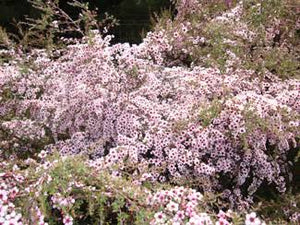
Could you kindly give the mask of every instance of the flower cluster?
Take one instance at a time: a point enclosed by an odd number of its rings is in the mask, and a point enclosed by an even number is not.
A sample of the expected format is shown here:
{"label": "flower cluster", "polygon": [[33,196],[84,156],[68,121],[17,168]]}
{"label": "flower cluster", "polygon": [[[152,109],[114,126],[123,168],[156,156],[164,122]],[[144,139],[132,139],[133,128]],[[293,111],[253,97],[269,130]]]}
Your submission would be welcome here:
{"label": "flower cluster", "polygon": [[60,193],[55,193],[51,198],[51,200],[53,204],[53,208],[56,208],[61,210],[63,206],[64,207],[71,207],[75,202],[75,200],[71,197],[64,198]]}
{"label": "flower cluster", "polygon": [[152,207],[164,210],[158,212],[154,215],[154,219],[151,224],[182,224],[188,221],[187,225],[188,224],[202,224],[200,223],[208,224],[212,224],[210,217],[205,213],[201,213],[199,210],[199,206],[203,197],[200,193],[192,189],[187,189],[183,187],[178,187],[170,190],[165,190],[159,191],[152,195],[148,196],[148,204]]}
{"label": "flower cluster", "polygon": [[[220,210],[218,214],[211,213],[209,214],[205,212],[205,203],[203,199],[203,195],[193,189],[186,188],[182,187],[176,187],[169,190],[163,190],[149,195],[147,201],[150,207],[154,207],[153,208],[156,212],[152,221],[150,223],[154,225],[165,224],[181,225],[179,224],[194,225],[198,225],[205,224],[210,225],[214,224],[219,225],[230,225],[234,224],[233,221],[236,217],[235,213],[230,210],[226,212]],[[258,218],[255,212],[250,213],[245,215],[245,219],[244,224],[249,225],[265,225],[265,222]]]}
{"label": "flower cluster", "polygon": [[255,212],[253,212],[251,213],[246,215],[245,225],[264,225],[265,223],[260,220],[257,216]]}
{"label": "flower cluster", "polygon": [[[14,204],[14,200],[15,200],[19,192],[18,185],[20,183],[23,181],[23,177],[17,175],[6,173],[0,173],[0,224],[3,225],[22,225],[22,215],[19,213]],[[3,166],[3,162],[0,165]]]}

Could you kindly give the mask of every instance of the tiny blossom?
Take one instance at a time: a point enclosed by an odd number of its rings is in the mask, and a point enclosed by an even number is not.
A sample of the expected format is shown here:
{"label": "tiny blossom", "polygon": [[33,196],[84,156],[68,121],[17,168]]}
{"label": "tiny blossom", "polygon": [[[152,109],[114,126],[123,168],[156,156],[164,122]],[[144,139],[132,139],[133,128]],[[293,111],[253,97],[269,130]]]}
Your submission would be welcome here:
{"label": "tiny blossom", "polygon": [[63,224],[66,225],[73,225],[73,218],[69,215],[65,215],[63,218]]}
{"label": "tiny blossom", "polygon": [[163,224],[164,223],[166,219],[166,215],[165,214],[161,212],[158,212],[154,215],[155,221],[154,225],[155,224]]}
{"label": "tiny blossom", "polygon": [[43,159],[47,156],[47,152],[43,150],[38,154],[39,159],[40,158]]}
{"label": "tiny blossom", "polygon": [[251,213],[246,215],[245,225],[259,225],[263,224],[259,218],[257,216],[255,212],[251,212]]}
{"label": "tiny blossom", "polygon": [[299,223],[300,221],[300,213],[298,212],[293,213],[290,217],[290,220],[295,223]]}
{"label": "tiny blossom", "polygon": [[171,212],[176,211],[174,212],[178,211],[179,206],[178,205],[177,203],[171,201],[166,205],[168,206],[166,206],[169,211]]}

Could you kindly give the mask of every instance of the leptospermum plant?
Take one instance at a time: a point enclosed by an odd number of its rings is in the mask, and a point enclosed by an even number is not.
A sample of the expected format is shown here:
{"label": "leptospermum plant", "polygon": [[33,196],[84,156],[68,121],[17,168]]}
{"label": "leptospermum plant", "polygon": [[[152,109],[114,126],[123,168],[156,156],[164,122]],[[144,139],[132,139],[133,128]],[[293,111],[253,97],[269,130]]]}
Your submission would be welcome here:
{"label": "leptospermum plant", "polygon": [[[0,139],[1,157],[5,159],[25,158],[41,151],[39,157],[58,151],[61,156],[72,155],[81,155],[85,157],[87,166],[98,172],[108,170],[114,176],[130,176],[134,184],[140,185],[157,182],[191,186],[201,192],[219,194],[221,199],[230,202],[228,207],[247,210],[253,202],[253,196],[262,187],[274,188],[281,193],[285,192],[291,180],[291,169],[292,159],[299,147],[299,80],[292,78],[284,80],[268,71],[261,75],[254,71],[243,67],[222,71],[212,64],[208,68],[200,63],[186,64],[190,50],[181,46],[182,42],[177,42],[184,34],[191,35],[192,24],[188,20],[193,13],[200,9],[197,1],[185,1],[192,6],[186,8],[183,1],[177,3],[178,11],[177,20],[184,21],[175,30],[176,21],[168,20],[168,29],[161,29],[150,32],[140,45],[121,44],[111,45],[111,35],[104,36],[97,31],[91,31],[88,36],[74,41],[62,50],[56,50],[57,57],[50,56],[44,49],[34,49],[26,55],[26,61],[23,53],[14,49],[4,51],[14,59],[0,66]],[[51,193],[51,207],[64,213],[61,218],[65,224],[72,224],[73,218],[68,210],[75,203],[72,197],[63,197],[56,193]],[[181,211],[179,202],[169,201],[165,206],[169,213],[158,211],[154,216],[153,224],[158,224],[181,216],[176,211]],[[215,24],[241,14],[242,4],[211,19]],[[203,211],[188,215],[186,222],[191,224],[203,221],[209,224],[212,219]],[[247,224],[258,224],[262,221],[253,213],[246,217]],[[206,46],[206,39],[199,36],[197,44]],[[36,210],[37,219],[43,222],[44,218],[40,212]],[[231,221],[228,217],[220,216],[225,224]],[[178,56],[178,63],[174,63],[174,51]],[[46,168],[50,165],[46,164],[42,168]]]}
{"label": "leptospermum plant", "polygon": [[299,104],[296,100],[299,96],[299,82],[295,80],[281,81],[271,75],[262,81],[251,71],[241,70],[234,73],[220,73],[218,69],[196,67],[191,69],[175,67],[171,68],[158,66],[151,60],[138,57],[144,46],[131,46],[124,44],[109,46],[109,35],[104,39],[99,35],[95,35],[90,44],[84,42],[69,46],[68,52],[57,60],[52,61],[41,55],[35,62],[38,70],[21,73],[15,65],[2,66],[2,100],[1,110],[3,117],[1,127],[3,140],[0,144],[4,150],[33,151],[34,145],[39,140],[51,140],[51,146],[47,142],[44,149],[58,149],[63,154],[89,154],[101,168],[128,161],[137,165],[142,162],[148,168],[162,170],[152,174],[152,180],[193,180],[205,191],[223,191],[225,196],[231,199],[232,205],[239,202],[246,197],[251,202],[251,196],[263,182],[275,185],[281,193],[285,191],[286,176],[288,172],[287,155],[291,149],[297,147]]}

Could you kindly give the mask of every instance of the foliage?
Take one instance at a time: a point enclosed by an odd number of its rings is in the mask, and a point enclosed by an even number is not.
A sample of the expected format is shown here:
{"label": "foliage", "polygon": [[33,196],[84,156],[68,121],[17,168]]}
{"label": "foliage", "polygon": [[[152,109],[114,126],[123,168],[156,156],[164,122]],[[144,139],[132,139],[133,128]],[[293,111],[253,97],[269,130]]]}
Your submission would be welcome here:
{"label": "foliage", "polygon": [[267,0],[265,1],[255,0],[247,1],[224,1],[220,0],[212,1],[194,1],[176,1],[177,9],[177,15],[172,21],[170,17],[165,18],[163,17],[158,19],[156,29],[157,33],[163,31],[164,35],[169,40],[169,44],[174,47],[170,50],[162,48],[160,51],[164,56],[164,64],[169,65],[180,64],[189,65],[199,65],[208,67],[215,66],[222,70],[234,70],[242,67],[248,69],[255,70],[259,75],[268,71],[284,79],[291,77],[299,77],[299,60],[297,56],[299,55],[299,25],[297,18],[297,11],[298,7],[296,1]]}
{"label": "foliage", "polygon": [[30,158],[16,164],[1,164],[2,168],[0,179],[2,183],[0,191],[1,195],[0,202],[1,211],[0,224],[8,222],[12,224],[62,224],[66,225],[75,224],[190,224],[203,222],[221,224],[230,224],[231,220],[235,225],[243,221],[247,223],[253,218],[257,224],[263,224],[255,213],[247,214],[244,220],[244,214],[235,213],[229,210],[225,213],[221,210],[216,214],[207,204],[208,199],[198,192],[192,189],[180,187],[150,190],[143,186],[132,185],[131,181],[108,173],[104,170],[96,173],[91,167],[87,166],[82,157],[60,157],[56,154],[49,157],[45,152],[41,152],[36,159]]}
{"label": "foliage", "polygon": [[28,0],[32,5],[35,8],[41,12],[39,18],[29,18],[24,22],[17,22],[16,27],[19,34],[7,33],[1,27],[0,34],[0,46],[2,45],[8,48],[12,48],[17,46],[22,47],[26,52],[32,48],[45,48],[49,50],[60,48],[65,45],[64,38],[74,37],[81,38],[84,36],[88,36],[91,30],[95,29],[107,32],[111,28],[117,25],[117,20],[112,16],[105,14],[105,17],[100,21],[97,20],[97,11],[89,9],[88,3],[82,3],[76,0],[72,0],[68,4],[78,10],[79,14],[78,18],[73,18],[59,7],[59,0],[41,1],[43,0]]}

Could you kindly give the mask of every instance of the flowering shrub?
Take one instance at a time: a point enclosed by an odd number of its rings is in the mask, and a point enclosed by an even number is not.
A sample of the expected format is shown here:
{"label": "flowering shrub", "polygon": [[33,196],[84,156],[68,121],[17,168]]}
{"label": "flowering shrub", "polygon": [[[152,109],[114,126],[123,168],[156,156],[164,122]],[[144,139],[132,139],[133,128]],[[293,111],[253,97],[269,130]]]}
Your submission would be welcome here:
{"label": "flowering shrub", "polygon": [[[129,224],[134,221],[138,224],[188,223],[227,224],[239,222],[229,213],[220,212],[217,216],[210,216],[220,210],[213,210],[202,201],[202,193],[218,194],[218,201],[223,201],[223,209],[236,209],[243,212],[253,205],[256,193],[262,188],[283,193],[289,188],[292,176],[293,159],[299,148],[299,97],[300,83],[296,78],[288,77],[284,80],[267,70],[262,74],[245,67],[243,58],[236,58],[237,64],[217,58],[205,56],[204,64],[199,63],[203,58],[190,58],[199,48],[210,51],[217,56],[223,57],[227,48],[222,36],[214,36],[215,40],[208,42],[207,37],[196,36],[195,23],[190,22],[202,9],[197,1],[177,1],[178,13],[174,21],[167,19],[166,26],[149,34],[140,45],[119,44],[110,45],[111,36],[94,31],[80,40],[74,40],[64,48],[49,53],[42,49],[33,49],[25,54],[20,50],[14,49],[1,51],[11,58],[0,66],[0,157],[4,160],[27,160],[21,163],[24,170],[18,172],[28,179],[24,186],[25,196],[19,205],[26,223],[48,224],[97,223],[103,222]],[[206,3],[206,10],[211,16],[207,29],[213,29],[212,23],[225,28],[227,23],[238,23],[238,28],[245,26],[243,14],[246,6],[236,2],[230,12],[212,7],[211,3]],[[152,193],[143,186],[157,186],[159,182],[182,186],[171,190]],[[247,26],[244,33],[239,28],[231,31],[240,38],[250,39],[257,34]],[[14,212],[14,206],[1,213],[19,223],[20,215]],[[13,186],[4,186],[1,204],[6,205]],[[245,224],[263,224],[253,213],[246,216]],[[293,209],[288,213],[293,221],[297,221],[298,215]],[[223,46],[218,51],[213,47],[216,40]],[[228,69],[224,70],[217,69],[221,62]],[[150,193],[147,206],[143,203]],[[100,179],[96,174],[105,174]],[[232,39],[225,42],[232,44]],[[233,53],[227,52],[233,58]],[[55,155],[57,151],[61,158]]]}
{"label": "flowering shrub", "polygon": [[[273,82],[257,79],[252,72],[243,70],[227,74],[221,73],[216,69],[208,69],[197,67],[192,69],[178,68],[163,68],[148,60],[138,57],[139,46],[117,45],[109,47],[109,36],[104,39],[96,35],[91,44],[81,43],[69,46],[68,51],[59,59],[52,61],[45,56],[35,60],[36,70],[21,74],[13,64],[2,68],[2,104],[1,109],[3,121],[1,125],[2,137],[1,145],[3,149],[19,149],[23,151],[32,151],[43,144],[50,151],[57,148],[63,154],[87,154],[94,158],[101,157],[96,161],[100,167],[106,167],[112,164],[127,161],[136,164],[140,163],[154,170],[151,174],[152,180],[193,180],[206,191],[225,191],[233,204],[241,201],[245,197],[250,197],[263,182],[273,183],[281,192],[285,191],[285,176],[288,172],[287,155],[291,148],[296,148],[299,122],[299,104],[296,100],[299,96],[299,82],[295,80],[281,81],[269,75]],[[138,173],[145,172],[137,168]],[[15,75],[11,77],[12,70]]]}
{"label": "flowering shrub", "polygon": [[[2,68],[2,104],[1,109],[3,117],[1,127],[3,140],[1,144],[3,149],[22,149],[22,151],[35,151],[36,143],[43,144],[49,152],[56,148],[63,154],[87,154],[94,159],[91,163],[103,169],[115,163],[120,165],[124,162],[137,165],[136,172],[140,175],[150,169],[151,180],[179,182],[188,179],[205,191],[223,192],[225,198],[229,198],[232,205],[245,200],[251,203],[251,196],[263,182],[275,185],[280,192],[285,192],[286,176],[289,172],[287,156],[292,148],[296,148],[298,144],[296,139],[299,134],[299,104],[296,100],[299,96],[299,82],[295,80],[282,81],[270,75],[263,80],[256,78],[252,71],[241,70],[234,73],[221,73],[216,69],[206,69],[198,66],[192,69],[178,68],[163,68],[148,60],[137,57],[140,46],[117,45],[109,46],[109,36],[103,39],[100,35],[95,35],[90,44],[84,42],[69,46],[68,52],[54,62],[44,57],[35,60],[36,71],[21,74],[12,64]],[[13,70],[15,77],[10,76]],[[137,166],[140,162],[144,167]]]}

